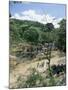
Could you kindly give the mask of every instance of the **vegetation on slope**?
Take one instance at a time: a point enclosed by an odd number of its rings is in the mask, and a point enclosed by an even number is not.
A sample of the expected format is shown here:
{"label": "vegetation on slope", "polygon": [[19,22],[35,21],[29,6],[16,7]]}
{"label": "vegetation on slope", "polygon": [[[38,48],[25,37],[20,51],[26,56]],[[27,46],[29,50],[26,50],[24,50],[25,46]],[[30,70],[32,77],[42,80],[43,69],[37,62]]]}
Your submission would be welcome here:
{"label": "vegetation on slope", "polygon": [[34,44],[38,44],[39,43],[43,44],[47,42],[47,43],[50,42],[54,43],[55,45],[56,46],[61,50],[65,52],[66,51],[65,47],[66,49],[66,20],[63,19],[59,24],[60,24],[60,27],[56,29],[54,27],[52,23],[48,23],[45,25],[38,22],[24,20],[10,19],[10,45],[17,43],[28,42],[29,43],[30,42]]}

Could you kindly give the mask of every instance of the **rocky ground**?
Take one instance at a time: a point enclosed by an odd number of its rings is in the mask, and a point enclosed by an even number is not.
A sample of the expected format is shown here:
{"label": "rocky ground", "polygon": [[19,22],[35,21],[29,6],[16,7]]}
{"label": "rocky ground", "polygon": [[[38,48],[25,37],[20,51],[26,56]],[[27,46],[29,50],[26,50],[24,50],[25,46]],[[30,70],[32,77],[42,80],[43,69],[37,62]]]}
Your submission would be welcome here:
{"label": "rocky ground", "polygon": [[[22,60],[19,61],[22,61],[21,63],[17,61],[19,60],[16,59],[19,59],[15,56],[10,55],[10,81],[9,79],[10,83],[9,81],[10,85],[10,88],[16,88],[19,82],[18,83],[18,79],[21,75],[23,77],[22,80],[26,80],[27,78],[27,76],[29,76],[31,72],[31,69],[34,68],[43,76],[45,77],[47,75],[46,71],[48,67],[47,62],[48,64],[48,60],[46,59],[41,59],[43,58],[39,59],[40,56],[43,57],[45,56],[43,55],[37,55],[37,57],[32,60],[28,60],[24,62]],[[50,64],[51,66],[54,65],[61,65],[61,64],[65,65],[66,64],[65,61],[66,63],[66,58],[64,53],[60,53],[59,51],[52,51],[52,53],[51,57],[52,55]],[[62,77],[65,77],[65,74],[61,73],[61,75],[59,77],[60,80],[64,78]]]}

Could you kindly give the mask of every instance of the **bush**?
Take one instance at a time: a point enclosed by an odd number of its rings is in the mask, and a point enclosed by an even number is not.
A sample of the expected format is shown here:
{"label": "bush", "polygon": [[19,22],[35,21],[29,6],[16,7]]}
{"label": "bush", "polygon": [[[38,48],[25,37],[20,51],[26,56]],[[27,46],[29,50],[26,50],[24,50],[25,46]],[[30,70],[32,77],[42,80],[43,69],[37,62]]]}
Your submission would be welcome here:
{"label": "bush", "polygon": [[24,39],[29,42],[37,42],[39,37],[39,35],[37,31],[37,30],[30,29],[30,30],[25,31],[23,35]]}
{"label": "bush", "polygon": [[35,69],[33,69],[31,74],[27,79],[25,85],[27,87],[32,87],[41,86],[43,78],[42,77]]}

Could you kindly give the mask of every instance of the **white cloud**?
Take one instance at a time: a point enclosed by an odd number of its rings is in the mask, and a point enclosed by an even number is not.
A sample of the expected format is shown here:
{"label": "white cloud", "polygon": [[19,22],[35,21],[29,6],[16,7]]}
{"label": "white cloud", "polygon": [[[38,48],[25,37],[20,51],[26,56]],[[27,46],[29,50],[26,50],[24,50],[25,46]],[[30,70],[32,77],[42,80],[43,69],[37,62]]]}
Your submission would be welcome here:
{"label": "white cloud", "polygon": [[44,24],[49,23],[53,23],[54,27],[57,28],[59,27],[59,24],[58,24],[62,18],[60,18],[56,19],[56,18],[48,14],[42,14],[42,15],[37,13],[36,11],[32,10],[27,10],[25,11],[24,11],[18,14],[17,12],[14,16],[10,17],[13,18],[14,18],[22,20],[26,20],[37,21]]}

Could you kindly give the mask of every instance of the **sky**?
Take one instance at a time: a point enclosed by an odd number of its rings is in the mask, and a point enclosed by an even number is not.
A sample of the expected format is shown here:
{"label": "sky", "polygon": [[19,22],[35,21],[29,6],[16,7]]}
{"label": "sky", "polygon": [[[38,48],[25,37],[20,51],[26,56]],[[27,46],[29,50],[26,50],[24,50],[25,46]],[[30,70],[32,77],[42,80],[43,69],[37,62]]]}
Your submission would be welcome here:
{"label": "sky", "polygon": [[62,4],[55,4],[43,3],[39,3],[35,2],[37,3],[33,2],[25,2],[19,3],[21,2],[13,3],[13,1],[10,1],[9,8],[9,12],[11,13],[12,17],[10,18],[14,18],[22,20],[26,20],[37,21],[44,24],[49,23],[53,23],[54,27],[57,28],[59,27],[59,24],[58,23],[64,18],[66,18],[66,14],[65,16],[66,12],[65,14],[66,9],[65,11],[66,7],[66,5]]}

